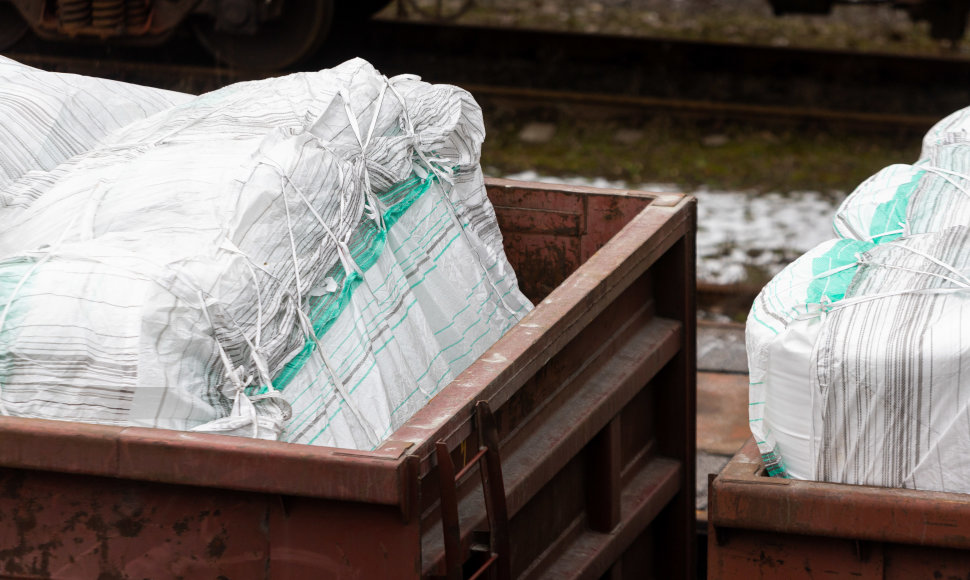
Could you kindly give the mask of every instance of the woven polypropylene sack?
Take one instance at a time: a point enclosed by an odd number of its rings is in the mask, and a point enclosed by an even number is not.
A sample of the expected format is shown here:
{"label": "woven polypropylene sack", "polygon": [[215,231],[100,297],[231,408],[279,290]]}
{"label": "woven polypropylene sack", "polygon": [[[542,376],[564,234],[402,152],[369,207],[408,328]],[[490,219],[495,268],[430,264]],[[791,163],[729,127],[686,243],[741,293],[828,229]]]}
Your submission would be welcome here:
{"label": "woven polypropylene sack", "polygon": [[509,266],[478,163],[484,132],[480,109],[468,93],[454,87],[429,85],[410,75],[386,79],[364,61],[354,60],[330,70],[234,85],[185,102],[111,132],[94,147],[65,161],[71,171],[51,170],[56,178],[36,183],[31,202],[0,232],[0,353],[0,386],[6,413],[116,424],[190,429],[359,448],[373,448],[530,309]]}

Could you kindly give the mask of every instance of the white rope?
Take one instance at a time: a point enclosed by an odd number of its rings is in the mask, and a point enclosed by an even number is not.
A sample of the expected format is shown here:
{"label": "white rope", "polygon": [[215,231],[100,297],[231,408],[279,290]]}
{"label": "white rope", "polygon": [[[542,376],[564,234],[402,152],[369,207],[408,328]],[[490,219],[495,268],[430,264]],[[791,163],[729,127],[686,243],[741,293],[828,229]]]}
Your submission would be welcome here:
{"label": "white rope", "polygon": [[[338,256],[348,276],[353,272],[358,273],[363,279],[363,272],[354,259],[348,245],[349,239],[352,234],[352,230],[348,228],[344,239],[338,238],[322,217],[316,210],[303,192],[285,173],[281,173],[281,177],[284,184],[282,195],[286,204],[285,184],[289,185],[297,194],[306,206],[311,214],[318,222],[337,249]],[[287,204],[288,227],[294,258],[294,267],[297,267],[295,246],[292,235],[292,227],[289,221],[289,210]],[[267,165],[275,167],[272,163]]]}
{"label": "white rope", "polygon": [[372,191],[366,154],[372,137],[389,83],[386,77],[382,77],[384,82],[381,87],[368,131],[365,137],[361,135],[357,115],[352,110],[350,97],[345,87],[339,88],[339,94],[343,102],[345,111],[352,130],[360,147],[360,155],[359,159],[365,188],[365,201],[371,210],[367,215],[376,222],[381,231],[387,230],[380,201]]}
{"label": "white rope", "polygon": [[[249,340],[243,333],[245,339],[253,349],[261,349],[264,306],[263,302],[262,291],[256,271],[256,266],[248,255],[243,252],[226,236],[220,245],[220,249],[224,250],[242,257],[252,279],[256,294],[257,304],[257,319],[255,331],[254,346]],[[242,333],[242,327],[233,319],[235,325]],[[260,270],[273,277],[268,271],[261,267]]]}
{"label": "white rope", "polygon": [[950,175],[967,180],[969,176],[953,171],[929,165],[924,166],[917,166],[922,169],[928,171],[937,175],[955,187],[970,198],[970,191],[952,180],[948,176]]}
{"label": "white rope", "polygon": [[272,379],[269,371],[268,364],[260,352],[258,346],[251,341],[244,331],[242,327],[229,312],[224,313],[231,321],[250,349],[250,357],[255,365],[259,374],[261,382],[270,389],[274,389]]}
{"label": "white rope", "polygon": [[940,288],[910,289],[881,293],[845,299],[825,307],[825,312],[833,312],[851,306],[866,302],[899,296],[908,295],[918,295],[922,294],[933,295],[941,295],[952,294],[965,291],[970,290],[970,287],[960,287],[954,288]]}
{"label": "white rope", "polygon": [[[880,233],[870,236],[870,242],[876,243],[874,238],[878,238],[893,235],[906,233],[904,227],[901,228]],[[899,225],[901,226],[905,225],[900,222]]]}
{"label": "white rope", "polygon": [[[968,278],[963,274],[948,264],[920,250],[904,245],[898,245],[899,248],[906,250],[919,256],[962,278],[962,285],[970,285],[970,278]],[[937,274],[927,273],[930,275],[935,275]]]}
{"label": "white rope", "polygon": [[952,284],[957,287],[943,288],[907,289],[842,299],[834,303],[826,296],[822,296],[817,309],[813,309],[795,318],[795,320],[804,320],[822,316],[823,322],[827,314],[849,306],[880,299],[905,295],[928,294],[949,294],[970,290],[970,279],[950,265],[920,250],[899,244],[899,248],[904,249],[925,259],[951,273],[955,274],[959,279],[939,273],[930,271],[867,260],[857,255],[858,262],[830,270],[816,275],[813,279],[822,278],[858,265],[868,265],[875,267],[897,270],[925,276],[934,277]]}
{"label": "white rope", "polygon": [[[274,399],[281,411],[283,420],[289,419],[292,414],[292,408],[290,404],[279,392],[274,386],[269,371],[267,362],[260,352],[258,346],[253,344],[242,330],[241,325],[227,312],[226,314],[250,348],[251,358],[256,366],[262,382],[267,388],[266,392],[254,395],[246,395],[251,403],[256,403],[263,400]],[[252,381],[251,374],[245,382],[244,387],[249,385]]]}
{"label": "white rope", "polygon": [[291,256],[293,261],[295,282],[297,301],[298,305],[302,304],[300,269],[293,230],[288,200],[285,194],[285,184],[288,180],[284,174],[281,178],[281,189],[287,224],[287,234],[289,239],[291,250]]}
{"label": "white rope", "polygon": [[[245,393],[245,388],[253,382],[251,374],[243,381],[241,375],[243,366],[234,367],[218,337],[202,291],[198,291],[198,297],[206,320],[213,332],[213,338],[218,350],[220,358],[225,368],[225,376],[229,378],[235,388],[233,408],[229,416],[192,428],[197,431],[222,430],[226,424],[231,429],[235,427],[234,419],[247,418],[252,426],[252,438],[259,438],[259,415],[255,403],[260,401],[272,399],[279,405],[283,420],[288,419],[292,412],[289,404],[273,387],[266,361],[257,351],[254,345],[244,333],[239,331],[250,348],[251,356],[264,384],[270,388],[267,392],[250,397]],[[238,323],[232,321],[238,327]]]}
{"label": "white rope", "polygon": [[245,386],[240,375],[240,369],[234,366],[216,334],[216,329],[209,312],[208,307],[203,294],[200,289],[197,294],[202,310],[207,322],[213,333],[213,339],[217,347],[220,357],[225,369],[225,377],[229,379],[237,389],[237,395]]}
{"label": "white rope", "polygon": [[257,320],[254,340],[255,344],[254,349],[261,349],[264,305],[263,307],[262,293],[255,268],[251,265],[251,260],[246,259],[245,262],[251,275],[256,294],[257,302]]}
{"label": "white rope", "polygon": [[859,256],[857,253],[856,258],[856,262],[849,263],[845,265],[828,270],[812,276],[811,280],[816,280],[828,277],[843,271],[853,268],[857,267],[859,263]]}

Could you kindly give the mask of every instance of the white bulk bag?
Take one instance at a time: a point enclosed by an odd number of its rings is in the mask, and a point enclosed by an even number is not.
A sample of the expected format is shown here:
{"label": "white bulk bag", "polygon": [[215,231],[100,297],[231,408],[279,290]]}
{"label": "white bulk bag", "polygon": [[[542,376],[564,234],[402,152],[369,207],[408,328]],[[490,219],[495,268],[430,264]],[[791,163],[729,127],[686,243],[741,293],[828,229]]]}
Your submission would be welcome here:
{"label": "white bulk bag", "polygon": [[432,86],[410,75],[386,79],[361,59],[328,70],[234,85],[179,104],[114,131],[50,172],[51,178],[31,182],[27,205],[14,216],[0,213],[0,410],[14,415],[207,431],[358,448],[373,448],[530,309],[507,262],[478,163],[484,132],[480,109],[467,92],[448,86]]}
{"label": "white bulk bag", "polygon": [[938,232],[911,236],[877,247],[867,253],[844,300],[830,309],[818,334],[812,385],[818,392],[821,420],[817,427],[820,441],[816,459],[816,476],[823,481],[970,493],[970,390],[965,382],[970,373],[970,341],[967,337],[970,319],[970,230],[962,225]]}
{"label": "white bulk bag", "polygon": [[814,396],[810,386],[812,351],[818,331],[822,308],[841,299],[854,274],[860,254],[873,247],[871,243],[854,240],[833,239],[822,243],[796,260],[777,275],[763,288],[753,303],[746,326],[746,341],[749,365],[749,421],[753,435],[761,450],[769,473],[810,479],[813,475],[813,431],[816,418],[813,413]]}

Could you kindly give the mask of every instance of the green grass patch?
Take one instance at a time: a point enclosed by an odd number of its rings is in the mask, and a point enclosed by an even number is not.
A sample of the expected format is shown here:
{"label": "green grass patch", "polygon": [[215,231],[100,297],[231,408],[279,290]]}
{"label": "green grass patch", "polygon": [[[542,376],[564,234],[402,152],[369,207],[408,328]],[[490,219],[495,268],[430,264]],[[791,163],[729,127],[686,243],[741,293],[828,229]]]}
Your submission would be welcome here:
{"label": "green grass patch", "polygon": [[[555,137],[546,144],[523,143],[517,136],[526,119],[493,117],[489,124],[482,162],[489,174],[507,174],[531,170],[547,175],[601,177],[624,180],[633,185],[650,182],[674,183],[688,190],[703,186],[714,189],[750,190],[759,192],[805,190],[821,191],[850,191],[863,180],[888,164],[916,162],[921,140],[918,135],[879,136],[845,131],[830,131],[824,127],[767,129],[748,126],[682,122],[658,118],[634,125],[611,122],[588,122],[569,119],[557,121]],[[620,127],[642,131],[642,137],[631,144],[619,143],[616,137]]]}

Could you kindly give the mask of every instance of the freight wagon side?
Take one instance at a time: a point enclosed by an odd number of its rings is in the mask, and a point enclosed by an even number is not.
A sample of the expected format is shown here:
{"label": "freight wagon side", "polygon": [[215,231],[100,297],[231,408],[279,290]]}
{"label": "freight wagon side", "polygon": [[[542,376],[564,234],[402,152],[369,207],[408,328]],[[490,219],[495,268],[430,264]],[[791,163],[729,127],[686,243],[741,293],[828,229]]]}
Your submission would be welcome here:
{"label": "freight wagon side", "polygon": [[695,364],[694,261],[695,201],[690,197],[493,180],[487,186],[505,237],[506,250],[523,288],[538,307],[374,451],[355,451],[162,430],[112,427],[6,417],[0,420],[0,572],[11,578],[153,578],[464,577],[484,568],[493,577],[694,577],[694,468]]}
{"label": "freight wagon side", "polygon": [[710,578],[749,579],[854,578],[859,579],[970,578],[970,495],[773,478],[766,475],[757,446],[751,438],[710,484],[708,512],[708,567]]}

